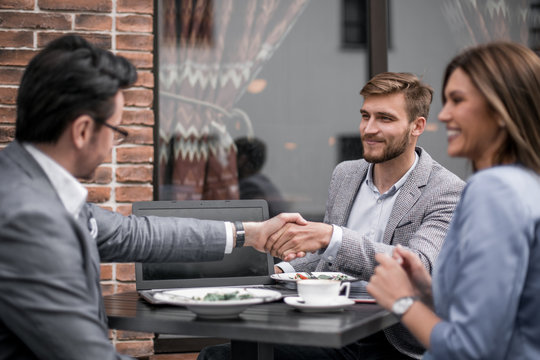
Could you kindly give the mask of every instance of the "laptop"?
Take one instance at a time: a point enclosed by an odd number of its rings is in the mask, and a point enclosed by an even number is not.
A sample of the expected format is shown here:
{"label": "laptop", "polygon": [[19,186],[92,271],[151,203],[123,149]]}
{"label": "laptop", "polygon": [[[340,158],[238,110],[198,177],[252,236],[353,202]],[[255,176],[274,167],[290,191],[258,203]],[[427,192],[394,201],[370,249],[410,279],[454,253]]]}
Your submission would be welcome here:
{"label": "laptop", "polygon": [[[296,290],[287,287],[287,285],[278,283],[269,276],[274,273],[274,258],[269,254],[259,252],[249,247],[234,249],[220,261],[173,263],[136,263],[136,289],[143,298],[151,303],[160,303],[159,299],[154,299],[154,294],[167,290],[186,288],[235,286],[240,287],[265,287],[280,291],[284,295],[296,295]],[[265,200],[205,200],[203,201],[153,201],[135,202],[132,209],[133,215],[144,216],[184,217],[210,220],[233,221],[263,221],[269,218],[268,205]]]}

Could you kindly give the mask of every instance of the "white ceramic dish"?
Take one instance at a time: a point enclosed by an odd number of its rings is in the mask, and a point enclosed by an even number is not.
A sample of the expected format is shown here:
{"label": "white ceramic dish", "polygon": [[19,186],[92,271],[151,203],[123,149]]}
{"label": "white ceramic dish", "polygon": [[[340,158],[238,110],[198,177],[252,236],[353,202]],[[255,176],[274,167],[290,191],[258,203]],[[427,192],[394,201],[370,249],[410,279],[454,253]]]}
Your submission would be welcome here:
{"label": "white ceramic dish", "polygon": [[[211,287],[209,288],[195,288],[166,291],[154,295],[154,297],[163,303],[180,306],[184,306],[202,318],[207,318],[218,319],[236,317],[251,305],[279,300],[282,296],[280,292],[266,289],[239,288],[223,287]],[[246,299],[209,301],[201,300],[209,293],[213,293],[226,294],[238,291],[238,294],[248,294],[252,296]]]}
{"label": "white ceramic dish", "polygon": [[284,302],[289,305],[301,311],[306,312],[325,312],[342,311],[344,308],[355,304],[354,300],[341,296],[335,301],[329,304],[321,305],[317,305],[305,304],[301,297],[288,297],[284,298]]}
{"label": "white ceramic dish", "polygon": [[[309,274],[305,272],[296,272],[292,273],[286,273],[272,274],[271,278],[278,281],[289,282],[295,282],[303,279],[298,275],[302,275],[303,277],[310,278]],[[340,272],[311,272],[312,276],[319,278],[328,278],[334,279],[338,278],[342,281],[356,281],[357,278],[344,274]]]}

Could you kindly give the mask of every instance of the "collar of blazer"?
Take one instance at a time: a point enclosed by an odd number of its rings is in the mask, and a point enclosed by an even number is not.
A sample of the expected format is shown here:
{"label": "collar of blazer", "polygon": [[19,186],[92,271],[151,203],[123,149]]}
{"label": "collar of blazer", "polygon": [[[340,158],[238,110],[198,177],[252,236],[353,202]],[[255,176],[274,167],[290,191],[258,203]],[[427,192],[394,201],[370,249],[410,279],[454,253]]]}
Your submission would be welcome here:
{"label": "collar of blazer", "polygon": [[[421,188],[426,186],[429,180],[433,163],[431,156],[422,147],[416,147],[416,151],[419,156],[418,163],[401,188],[391,213],[389,221],[385,229],[385,233],[382,241],[388,244],[395,229],[403,217],[410,210],[420,197],[421,193]],[[365,161],[361,160],[358,168],[356,172],[348,174],[344,181],[350,191],[340,191],[335,201],[347,204],[346,211],[339,216],[338,225],[345,225],[350,214],[351,208],[355,198],[361,185],[364,181],[368,171],[369,163]],[[355,196],[349,196],[352,192]]]}
{"label": "collar of blazer", "polygon": [[61,201],[59,197],[44,171],[41,167],[28,151],[24,149],[20,142],[14,141],[1,151],[4,153],[10,158],[13,163],[18,165],[21,171],[27,175],[32,182],[32,186],[40,191],[40,193],[48,195],[57,199],[61,204]]}

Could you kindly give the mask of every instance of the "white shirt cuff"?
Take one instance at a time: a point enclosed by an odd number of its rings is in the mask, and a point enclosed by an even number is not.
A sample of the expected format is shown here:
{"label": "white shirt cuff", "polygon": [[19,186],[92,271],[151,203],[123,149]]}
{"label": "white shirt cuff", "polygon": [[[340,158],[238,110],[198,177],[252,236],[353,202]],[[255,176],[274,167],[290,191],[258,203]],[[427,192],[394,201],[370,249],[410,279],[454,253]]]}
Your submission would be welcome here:
{"label": "white shirt cuff", "polygon": [[234,236],[233,231],[233,227],[231,222],[224,222],[225,226],[226,234],[226,239],[225,254],[229,254],[232,252],[233,248],[233,240]]}
{"label": "white shirt cuff", "polygon": [[275,265],[282,269],[284,273],[290,273],[295,272],[295,270],[293,266],[290,263],[286,262],[281,262]]}
{"label": "white shirt cuff", "polygon": [[342,241],[343,232],[340,226],[333,225],[333,231],[331,239],[329,244],[326,249],[321,255],[324,261],[332,263],[331,262],[335,261],[337,254],[341,247]]}

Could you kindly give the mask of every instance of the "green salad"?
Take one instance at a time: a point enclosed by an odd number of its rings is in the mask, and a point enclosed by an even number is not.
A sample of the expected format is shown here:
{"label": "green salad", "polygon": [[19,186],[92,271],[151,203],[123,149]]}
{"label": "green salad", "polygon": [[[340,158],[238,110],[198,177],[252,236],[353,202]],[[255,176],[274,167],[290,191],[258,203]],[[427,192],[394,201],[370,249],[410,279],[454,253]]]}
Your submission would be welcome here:
{"label": "green salad", "polygon": [[239,290],[234,292],[224,293],[217,293],[219,292],[211,293],[207,293],[203,298],[199,297],[193,297],[193,300],[202,301],[214,301],[235,300],[239,300],[250,299],[254,297],[252,295],[248,293],[244,293],[240,294]]}

